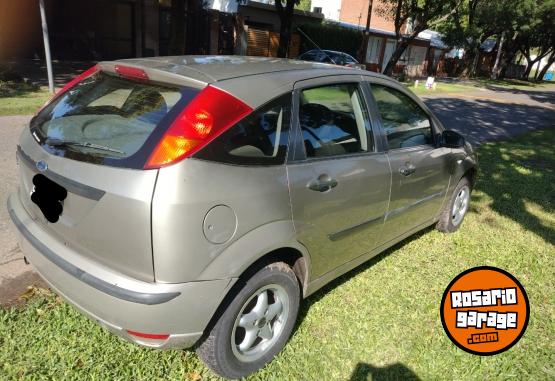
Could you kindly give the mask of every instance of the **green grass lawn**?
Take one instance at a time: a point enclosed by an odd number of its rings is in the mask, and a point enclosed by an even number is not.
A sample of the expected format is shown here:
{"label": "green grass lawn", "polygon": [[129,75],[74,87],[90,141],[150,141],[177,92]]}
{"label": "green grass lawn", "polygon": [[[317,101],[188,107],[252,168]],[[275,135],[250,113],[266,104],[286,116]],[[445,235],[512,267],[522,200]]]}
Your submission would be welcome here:
{"label": "green grass lawn", "polygon": [[466,84],[456,83],[448,83],[436,81],[436,89],[427,89],[425,86],[426,80],[419,80],[418,86],[415,86],[415,81],[404,83],[411,91],[418,95],[432,94],[441,93],[455,93],[469,91],[475,91],[476,89],[474,86]]}
{"label": "green grass lawn", "polygon": [[404,83],[408,88],[418,95],[433,94],[457,93],[470,91],[474,92],[481,89],[490,89],[536,91],[541,91],[547,89],[553,89],[555,86],[555,82],[533,82],[513,79],[499,80],[483,79],[463,80],[451,83],[449,82],[436,81],[436,88],[432,90],[425,87],[426,80],[419,80],[419,84],[415,88],[415,82],[413,81]]}
{"label": "green grass lawn", "polygon": [[[250,378],[254,380],[320,380],[421,379],[425,380],[454,379],[497,380],[516,379],[539,380],[555,379],[555,169],[555,131],[536,131],[512,141],[487,144],[478,149],[481,170],[469,213],[459,232],[447,235],[428,229],[405,241],[329,285],[306,301],[301,310],[300,322],[289,343],[271,364]],[[208,380],[214,377],[202,364],[193,351],[159,351],[142,348],[122,341],[88,320],[52,294],[38,294],[23,308],[0,309],[0,379],[138,379]],[[521,281],[530,299],[531,313],[528,329],[518,344],[506,352],[495,356],[479,357],[460,350],[444,334],[439,315],[439,307],[444,289],[455,276],[469,267],[489,265],[506,269]]]}
{"label": "green grass lawn", "polygon": [[46,90],[39,90],[25,92],[8,96],[0,96],[0,116],[13,115],[27,115],[36,113],[52,95]]}
{"label": "green grass lawn", "polygon": [[518,90],[535,90],[537,91],[548,88],[552,88],[555,84],[553,81],[539,82],[521,80],[515,79],[493,80],[485,78],[474,80],[475,86],[499,88]]}
{"label": "green grass lawn", "polygon": [[52,96],[47,90],[27,81],[16,71],[0,65],[0,116],[13,115],[27,115],[36,113],[40,107]]}

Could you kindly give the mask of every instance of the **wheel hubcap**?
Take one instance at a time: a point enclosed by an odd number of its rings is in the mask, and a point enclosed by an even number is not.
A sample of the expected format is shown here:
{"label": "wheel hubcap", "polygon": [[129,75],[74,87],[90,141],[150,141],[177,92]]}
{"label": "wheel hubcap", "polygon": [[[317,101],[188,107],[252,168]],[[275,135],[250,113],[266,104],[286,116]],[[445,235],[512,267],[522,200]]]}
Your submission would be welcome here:
{"label": "wheel hubcap", "polygon": [[256,360],[263,356],[275,343],[279,338],[287,321],[289,313],[289,297],[282,285],[272,284],[263,287],[256,291],[246,302],[241,309],[239,314],[235,321],[231,338],[231,345],[233,352],[238,359],[244,362],[251,362]]}
{"label": "wheel hubcap", "polygon": [[452,221],[453,225],[457,226],[461,223],[468,208],[469,203],[470,193],[469,189],[466,185],[465,187],[461,188],[454,201],[452,212]]}

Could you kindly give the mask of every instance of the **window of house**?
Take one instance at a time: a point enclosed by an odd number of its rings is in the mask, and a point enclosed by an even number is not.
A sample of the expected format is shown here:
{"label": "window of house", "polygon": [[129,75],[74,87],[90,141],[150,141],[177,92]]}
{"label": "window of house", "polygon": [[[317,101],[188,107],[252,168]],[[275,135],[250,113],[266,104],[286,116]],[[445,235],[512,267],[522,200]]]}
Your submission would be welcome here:
{"label": "window of house", "polygon": [[357,84],[335,84],[302,90],[300,99],[299,120],[302,132],[307,158],[333,156],[369,151],[373,149],[373,142],[368,133],[370,126],[367,110],[361,93]]}
{"label": "window of house", "polygon": [[375,64],[379,64],[379,62],[381,50],[383,39],[378,37],[370,37],[368,43],[367,55],[366,60],[367,63]]}
{"label": "window of house", "polygon": [[429,144],[433,144],[433,139],[431,123],[429,117],[422,108],[406,95],[397,90],[381,85],[372,84],[371,89],[381,116],[382,121],[382,125],[386,132],[388,144],[390,149],[404,148]]}

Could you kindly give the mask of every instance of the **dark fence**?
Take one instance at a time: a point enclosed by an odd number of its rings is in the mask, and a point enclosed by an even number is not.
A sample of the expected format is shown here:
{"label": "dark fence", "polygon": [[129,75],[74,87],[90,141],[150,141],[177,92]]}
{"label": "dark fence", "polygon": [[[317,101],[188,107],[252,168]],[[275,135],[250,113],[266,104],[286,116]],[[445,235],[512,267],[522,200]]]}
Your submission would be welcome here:
{"label": "dark fence", "polygon": [[[314,41],[320,48],[345,52],[357,58],[357,52],[361,45],[362,39],[362,33],[359,31],[339,26],[339,25],[328,23],[324,23],[320,24],[304,24],[299,27],[312,41]],[[301,32],[301,38],[300,53],[316,48]]]}

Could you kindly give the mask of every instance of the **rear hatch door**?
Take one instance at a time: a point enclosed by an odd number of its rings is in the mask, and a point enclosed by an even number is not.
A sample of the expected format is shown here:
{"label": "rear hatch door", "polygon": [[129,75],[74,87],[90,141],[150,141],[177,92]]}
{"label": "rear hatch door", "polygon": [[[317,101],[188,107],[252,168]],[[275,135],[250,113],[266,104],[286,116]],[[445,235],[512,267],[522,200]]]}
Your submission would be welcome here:
{"label": "rear hatch door", "polygon": [[19,196],[27,212],[54,238],[62,242],[85,260],[97,262],[111,269],[144,281],[154,281],[151,233],[151,203],[158,170],[144,170],[143,166],[154,146],[177,112],[199,90],[149,80],[147,73],[137,68],[121,75],[115,71],[103,71],[98,68],[80,79],[39,112],[31,122],[30,128],[23,131],[17,153],[19,162],[21,181]]}

